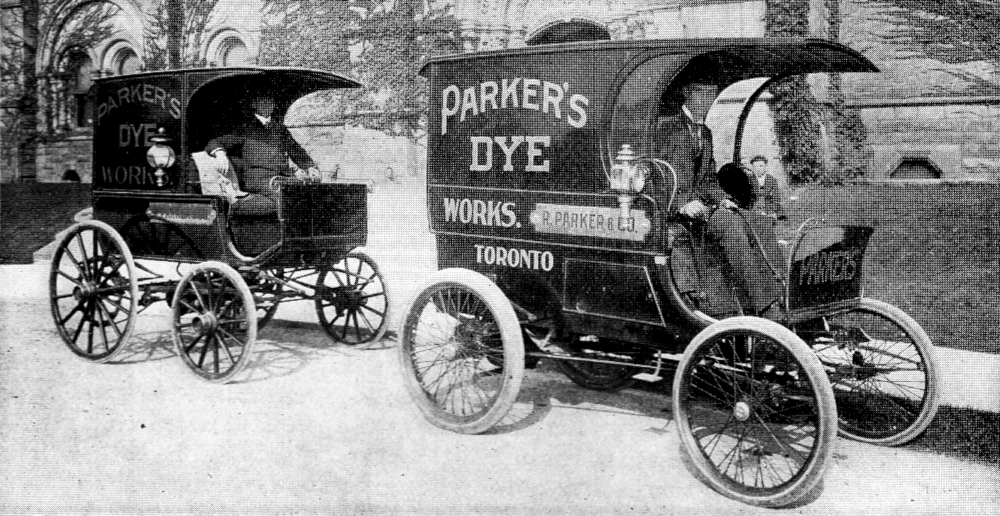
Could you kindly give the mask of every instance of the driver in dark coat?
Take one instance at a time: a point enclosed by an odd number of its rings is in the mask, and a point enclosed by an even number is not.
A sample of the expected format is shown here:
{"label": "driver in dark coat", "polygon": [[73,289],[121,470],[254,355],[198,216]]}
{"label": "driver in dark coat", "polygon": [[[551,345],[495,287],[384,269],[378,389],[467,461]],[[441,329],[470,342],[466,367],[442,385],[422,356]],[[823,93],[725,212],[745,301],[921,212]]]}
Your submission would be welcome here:
{"label": "driver in dark coat", "polygon": [[[320,173],[314,162],[281,122],[273,119],[276,104],[272,96],[262,95],[253,99],[252,104],[254,115],[230,133],[213,139],[206,146],[206,152],[219,160],[220,169],[228,168],[229,154],[233,155],[232,161],[240,179],[242,191],[231,192],[230,198],[236,213],[247,215],[262,215],[276,212],[277,207],[276,192],[269,187],[273,177],[294,177],[304,180],[319,181]],[[289,165],[289,158],[299,169],[293,172]]]}
{"label": "driver in dark coat", "polygon": [[[686,96],[684,89],[672,89],[663,94],[660,105],[660,115],[657,120],[654,135],[654,148],[655,156],[670,163],[677,175],[677,194],[672,210],[694,219],[703,219],[707,218],[711,208],[723,199],[724,195],[717,183],[711,131],[704,124],[697,122],[685,104]],[[657,198],[664,198],[662,194]]]}

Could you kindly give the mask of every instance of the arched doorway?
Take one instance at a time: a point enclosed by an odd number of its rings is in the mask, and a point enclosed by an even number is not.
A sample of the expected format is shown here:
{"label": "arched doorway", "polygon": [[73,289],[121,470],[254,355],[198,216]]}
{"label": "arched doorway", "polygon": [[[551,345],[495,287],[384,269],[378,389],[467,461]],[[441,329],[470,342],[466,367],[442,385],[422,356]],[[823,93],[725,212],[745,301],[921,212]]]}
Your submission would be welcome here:
{"label": "arched doorway", "polygon": [[603,25],[587,20],[575,19],[573,20],[557,22],[543,27],[527,38],[525,43],[529,46],[573,42],[611,40],[610,33]]}
{"label": "arched doorway", "polygon": [[923,157],[911,157],[909,158],[904,158],[890,174],[890,178],[895,180],[918,179],[941,179],[941,172],[935,164],[927,158]]}

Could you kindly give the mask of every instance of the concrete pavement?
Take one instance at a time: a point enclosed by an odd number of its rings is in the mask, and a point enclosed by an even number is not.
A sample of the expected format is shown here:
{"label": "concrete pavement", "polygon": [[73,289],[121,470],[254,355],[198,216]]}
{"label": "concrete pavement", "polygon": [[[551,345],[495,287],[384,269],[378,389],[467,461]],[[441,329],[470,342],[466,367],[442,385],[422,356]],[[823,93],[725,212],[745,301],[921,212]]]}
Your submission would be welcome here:
{"label": "concrete pavement", "polygon": [[[529,371],[517,402],[507,419],[488,436],[459,435],[435,428],[424,420],[399,382],[394,342],[388,338],[386,348],[367,351],[329,345],[326,335],[314,326],[287,320],[308,315],[296,311],[263,331],[246,380],[230,385],[207,384],[190,374],[171,350],[167,308],[158,304],[138,317],[134,338],[121,363],[99,365],[80,360],[67,351],[52,328],[45,296],[34,289],[4,289],[0,302],[0,513],[6,514],[220,514],[729,514],[774,515],[774,511],[749,507],[720,496],[697,480],[682,453],[666,397],[636,389],[613,394],[582,390],[555,372]],[[798,514],[987,514],[1000,503],[1000,468],[907,449],[882,448],[839,439],[821,490],[803,505],[786,510]],[[2,268],[4,285],[26,285],[45,276],[38,267]]]}
{"label": "concrete pavement", "polygon": [[[940,373],[942,393],[942,404],[957,407],[965,407],[983,411],[1000,412],[1000,355],[964,351],[944,347],[936,343],[936,359]],[[394,306],[389,331],[397,329],[406,302],[424,279],[435,271],[434,255],[424,250],[383,246],[370,248],[374,257],[385,275],[390,286]],[[32,299],[48,299],[48,261],[28,265],[0,266],[0,285],[4,286],[3,298],[13,301]],[[276,318],[313,324],[316,320],[312,305],[305,303],[280,306]],[[46,320],[46,324],[52,325],[52,320]]]}

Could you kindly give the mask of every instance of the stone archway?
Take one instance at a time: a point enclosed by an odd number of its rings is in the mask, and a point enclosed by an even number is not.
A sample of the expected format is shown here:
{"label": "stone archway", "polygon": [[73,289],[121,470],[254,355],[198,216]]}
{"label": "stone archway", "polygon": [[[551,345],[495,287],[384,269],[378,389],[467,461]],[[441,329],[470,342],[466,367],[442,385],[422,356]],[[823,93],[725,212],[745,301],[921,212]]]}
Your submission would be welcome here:
{"label": "stone archway", "polygon": [[608,29],[601,24],[590,20],[578,18],[577,19],[563,20],[549,23],[532,32],[524,41],[529,46],[538,45],[586,41],[594,41],[611,40],[611,35]]}
{"label": "stone archway", "polygon": [[[115,13],[116,23],[128,27],[135,27],[136,31],[129,31],[118,37],[127,41],[135,49],[141,48],[141,30],[145,25],[146,18],[136,0],[60,0],[52,10],[51,19],[44,21],[44,30],[39,36],[38,52],[36,60],[36,69],[38,73],[44,73],[47,68],[54,67],[56,57],[64,50],[61,43],[61,37],[69,24],[73,21],[75,17],[89,7],[104,5],[112,5],[118,8],[119,12]],[[103,52],[93,48],[97,62],[102,64]]]}

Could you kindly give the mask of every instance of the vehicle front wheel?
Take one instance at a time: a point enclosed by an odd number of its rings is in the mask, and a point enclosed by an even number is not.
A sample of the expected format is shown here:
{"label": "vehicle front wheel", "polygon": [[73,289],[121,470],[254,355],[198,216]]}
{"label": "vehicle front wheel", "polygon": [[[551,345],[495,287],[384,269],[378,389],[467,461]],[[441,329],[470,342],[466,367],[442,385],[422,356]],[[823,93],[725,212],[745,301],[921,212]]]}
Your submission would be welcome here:
{"label": "vehicle front wheel", "polygon": [[712,488],[729,497],[748,504],[769,507],[779,507],[791,504],[810,493],[819,483],[832,452],[837,430],[837,413],[830,384],[816,356],[793,332],[773,322],[753,317],[736,317],[716,322],[698,334],[686,349],[673,384],[673,407],[682,446]]}
{"label": "vehicle front wheel", "polygon": [[331,268],[321,270],[316,282],[315,307],[320,324],[335,341],[350,345],[364,345],[379,341],[387,331],[390,314],[390,302],[387,284],[375,260],[363,249],[356,249]]}
{"label": "vehicle front wheel", "polygon": [[482,433],[500,422],[511,408],[519,392],[524,372],[524,344],[516,313],[501,290],[484,276],[466,269],[446,269],[436,273],[420,291],[410,306],[405,320],[399,351],[404,381],[410,395],[426,418],[434,425],[454,432],[471,434]]}
{"label": "vehicle front wheel", "polygon": [[218,262],[205,262],[198,265],[181,280],[175,289],[172,317],[172,336],[176,351],[190,370],[199,377],[214,383],[225,383],[233,380],[248,364],[251,359],[257,332],[257,317],[252,293],[242,277],[228,265]]}

